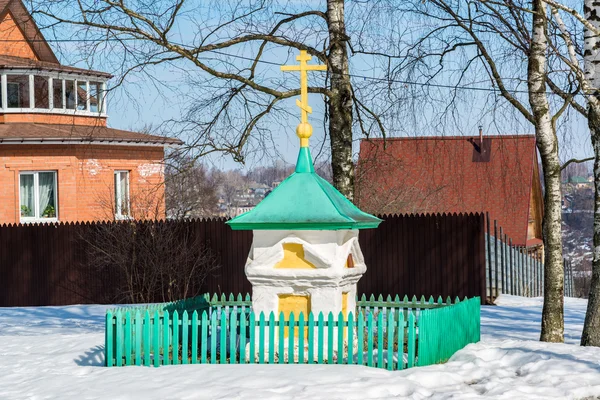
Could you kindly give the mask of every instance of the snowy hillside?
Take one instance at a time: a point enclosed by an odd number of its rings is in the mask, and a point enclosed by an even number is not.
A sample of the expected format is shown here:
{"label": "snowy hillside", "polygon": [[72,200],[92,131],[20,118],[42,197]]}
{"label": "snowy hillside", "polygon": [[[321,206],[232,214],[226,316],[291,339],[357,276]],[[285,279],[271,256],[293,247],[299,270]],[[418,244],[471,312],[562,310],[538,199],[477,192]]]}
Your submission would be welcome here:
{"label": "snowy hillside", "polygon": [[103,368],[103,332],[104,306],[85,306],[0,309],[0,399],[221,399],[387,399],[391,398],[426,399],[565,399],[600,398],[600,348],[582,348],[577,346],[587,303],[579,299],[566,299],[566,344],[544,344],[538,342],[541,306],[541,300],[503,296],[498,300],[499,306],[482,308],[482,342],[471,345],[456,354],[449,363],[397,372],[357,366],[215,365],[171,366],[156,368],[139,367]]}

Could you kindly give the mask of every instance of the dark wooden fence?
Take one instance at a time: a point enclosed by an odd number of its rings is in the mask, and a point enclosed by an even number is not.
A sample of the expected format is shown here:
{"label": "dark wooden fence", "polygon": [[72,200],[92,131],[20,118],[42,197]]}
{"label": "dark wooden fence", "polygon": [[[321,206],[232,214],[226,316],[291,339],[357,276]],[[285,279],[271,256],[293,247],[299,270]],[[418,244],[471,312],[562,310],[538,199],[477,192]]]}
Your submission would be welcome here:
{"label": "dark wooden fence", "polygon": [[[486,292],[485,227],[483,214],[467,215],[419,215],[381,216],[384,220],[378,229],[360,231],[360,242],[368,270],[359,283],[359,293],[391,295],[461,297],[479,296],[484,300]],[[118,297],[116,292],[123,277],[109,268],[99,269],[90,254],[88,241],[83,239],[96,224],[0,225],[0,306],[27,306],[114,302]],[[250,293],[252,287],[245,277],[244,266],[252,242],[252,231],[232,231],[222,219],[169,222],[188,225],[206,246],[212,250],[220,267],[206,279],[201,291],[213,293]],[[152,301],[163,301],[158,297]]]}
{"label": "dark wooden fence", "polygon": [[435,296],[451,297],[478,296],[485,300],[485,262],[484,219],[483,214],[455,215],[417,215],[383,216],[384,220],[377,229],[361,231],[359,237],[368,270],[358,283],[358,293],[380,293],[384,295]]}

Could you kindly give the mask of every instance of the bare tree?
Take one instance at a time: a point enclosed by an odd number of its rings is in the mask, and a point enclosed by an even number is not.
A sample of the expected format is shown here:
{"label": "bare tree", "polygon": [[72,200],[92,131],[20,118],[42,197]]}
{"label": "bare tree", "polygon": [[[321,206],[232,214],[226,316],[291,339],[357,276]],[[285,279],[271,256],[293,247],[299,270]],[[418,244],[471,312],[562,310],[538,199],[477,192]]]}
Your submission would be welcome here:
{"label": "bare tree", "polygon": [[548,45],[547,32],[548,26],[546,4],[541,0],[534,0],[532,10],[532,29],[530,54],[528,60],[528,75],[529,101],[531,106],[536,133],[537,144],[541,157],[543,167],[545,188],[544,197],[544,211],[543,232],[545,248],[544,299],[542,315],[541,341],[564,342],[564,272],[563,268],[561,211],[560,162],[558,150],[558,141],[555,128],[555,118],[551,113],[547,95],[547,59]]}
{"label": "bare tree", "polygon": [[215,176],[214,180],[218,182],[218,191],[221,197],[224,201],[227,208],[226,211],[229,216],[234,215],[238,207],[242,204],[243,200],[242,195],[248,191],[248,182],[245,176],[238,170],[233,170],[223,171],[213,170],[213,176]]}
{"label": "bare tree", "polygon": [[[352,84],[348,54],[350,35],[346,28],[345,0],[329,0],[320,2],[312,9],[292,1],[277,2],[266,0],[189,2],[185,0],[134,1],[128,2],[109,0],[80,0],[75,4],[68,0],[31,0],[32,14],[43,21],[42,30],[53,31],[60,25],[74,28],[73,36],[92,44],[81,49],[88,60],[97,60],[100,53],[109,55],[104,60],[115,60],[120,83],[134,72],[147,72],[152,65],[167,64],[187,74],[195,89],[189,95],[191,102],[186,119],[179,121],[179,129],[190,137],[196,156],[219,152],[231,154],[236,161],[243,161],[258,143],[272,142],[269,125],[278,124],[281,118],[266,118],[273,113],[286,114],[281,101],[300,94],[296,84],[286,82],[279,72],[275,74],[266,68],[273,68],[264,56],[275,54],[279,65],[283,59],[282,54],[304,50],[329,68],[307,91],[323,96],[325,103],[326,126],[329,137],[334,186],[352,200],[354,184],[354,164],[352,158],[353,125],[364,135],[376,130],[383,134],[383,125],[378,114],[368,106],[373,91],[362,92]],[[368,19],[369,3],[359,3],[354,6]]]}
{"label": "bare tree", "polygon": [[252,181],[270,186],[277,181],[281,181],[295,171],[293,165],[285,164],[279,160],[270,166],[258,166],[249,170],[246,174],[246,178],[248,181]]}
{"label": "bare tree", "polygon": [[[562,259],[560,173],[559,146],[557,135],[557,122],[571,104],[573,87],[573,77],[568,75],[557,81],[554,76],[558,68],[556,60],[547,58],[545,54],[548,48],[548,21],[544,3],[534,0],[531,9],[528,2],[510,0],[493,2],[441,0],[431,0],[424,3],[419,1],[406,2],[400,9],[429,22],[431,28],[422,30],[421,35],[415,38],[410,46],[411,62],[403,67],[417,69],[424,65],[429,66],[429,78],[447,77],[455,78],[449,86],[455,85],[447,104],[455,103],[464,79],[484,72],[492,86],[496,105],[499,96],[522,118],[533,125],[535,129],[537,147],[541,157],[545,189],[543,225],[545,261],[545,293],[541,340],[563,342],[563,283],[564,277]],[[548,88],[554,87],[560,95],[548,100]],[[456,73],[446,70],[458,64]],[[521,67],[525,64],[529,65],[526,71]]]}
{"label": "bare tree", "polygon": [[206,167],[198,162],[196,159],[177,154],[167,160],[165,171],[165,191],[166,213],[169,218],[179,219],[182,218],[196,218],[211,217],[217,215],[217,204],[218,200],[216,191],[218,183],[215,180],[215,174],[210,174]]}
{"label": "bare tree", "polygon": [[87,243],[88,256],[100,271],[118,277],[121,284],[115,289],[115,297],[106,300],[112,302],[144,303],[173,301],[198,295],[202,289],[202,285],[207,276],[218,267],[214,253],[195,235],[192,222],[181,221],[148,221],[142,222],[128,221],[92,224],[82,238]]}
{"label": "bare tree", "polygon": [[[592,273],[587,312],[581,341],[582,345],[600,346],[600,93],[600,73],[597,69],[600,64],[600,6],[597,2],[589,0],[584,1],[584,16],[574,9],[554,0],[545,0],[552,9],[552,16],[563,41],[562,45],[567,49],[561,55],[561,59],[576,77],[581,87],[587,107],[575,104],[576,109],[583,115],[587,117],[594,154],[593,158],[575,161],[579,162],[594,159],[593,171],[595,187],[594,198],[594,221]],[[576,27],[584,27],[584,46],[580,45],[577,39],[577,33],[582,31]],[[566,22],[560,12],[572,19]]]}

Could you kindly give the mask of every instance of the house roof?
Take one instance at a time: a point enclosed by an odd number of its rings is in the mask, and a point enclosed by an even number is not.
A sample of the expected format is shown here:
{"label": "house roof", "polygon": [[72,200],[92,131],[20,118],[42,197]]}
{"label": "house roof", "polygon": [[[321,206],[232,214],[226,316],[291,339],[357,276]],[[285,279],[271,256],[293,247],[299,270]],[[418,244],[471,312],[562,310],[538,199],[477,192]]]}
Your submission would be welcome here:
{"label": "house roof", "polygon": [[434,213],[489,212],[491,221],[495,219],[515,244],[525,245],[527,240],[530,204],[534,175],[538,180],[536,143],[533,135],[504,135],[500,136],[484,136],[484,143],[481,147],[479,137],[417,137],[361,140],[355,195],[357,205],[367,212],[392,214],[397,213]]}
{"label": "house roof", "polygon": [[328,230],[376,228],[382,220],[360,210],[347,199],[328,182],[315,173],[311,155],[308,147],[301,147],[295,171],[278,186],[252,210],[237,217],[227,222],[233,230]]}
{"label": "house roof", "polygon": [[97,71],[62,65],[58,63],[35,60],[7,55],[0,55],[0,69],[32,69],[44,71],[53,71],[85,75],[89,76],[91,75],[106,78],[112,78],[111,74],[105,72]]}
{"label": "house roof", "polygon": [[577,184],[579,183],[586,184],[590,184],[590,183],[587,178],[580,176],[573,176],[569,181],[569,183],[573,183]]}
{"label": "house roof", "polygon": [[37,59],[36,60],[8,55],[4,54],[0,56],[0,68],[8,69],[13,68],[23,68],[65,72],[78,74],[93,75],[109,78],[113,75],[103,72],[61,65],[59,61],[38,27],[31,15],[26,8],[21,0],[0,0],[0,21],[4,20],[9,13],[14,20]]}
{"label": "house roof", "polygon": [[94,143],[117,144],[138,144],[169,145],[178,146],[183,144],[182,140],[177,139],[128,131],[109,128],[101,126],[59,125],[27,123],[11,123],[9,124],[0,124],[0,145],[5,144],[16,144],[71,143]]}

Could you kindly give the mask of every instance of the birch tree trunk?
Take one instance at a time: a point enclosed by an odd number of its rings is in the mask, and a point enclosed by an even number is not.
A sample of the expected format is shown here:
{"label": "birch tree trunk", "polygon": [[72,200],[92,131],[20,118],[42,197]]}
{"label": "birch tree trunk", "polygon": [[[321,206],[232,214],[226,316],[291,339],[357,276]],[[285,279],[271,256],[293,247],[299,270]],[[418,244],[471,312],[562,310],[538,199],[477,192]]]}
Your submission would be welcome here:
{"label": "birch tree trunk", "polygon": [[346,33],[344,15],[344,0],[327,0],[327,14],[330,44],[328,58],[331,76],[330,95],[328,101],[329,131],[332,160],[333,184],[339,191],[352,201],[354,192],[354,166],[352,158],[352,120],[353,116],[352,109],[352,89],[349,74],[347,47],[346,43],[348,39]]}
{"label": "birch tree trunk", "polygon": [[[600,85],[600,53],[598,49],[600,42],[599,37],[586,29],[584,35],[584,47],[585,75],[593,90],[590,96],[594,96],[596,101],[592,98],[588,103],[588,122],[595,158],[593,171],[595,188],[594,197],[593,248],[592,277],[587,309],[581,341],[581,346],[600,346],[600,105],[600,97],[597,92]],[[600,7],[596,0],[585,0],[584,7],[585,17],[595,28],[600,28]]]}
{"label": "birch tree trunk", "polygon": [[600,111],[598,106],[588,103],[588,124],[590,131],[595,158],[593,167],[595,191],[594,196],[593,249],[592,272],[592,276],[587,309],[581,340],[581,346],[600,346]]}
{"label": "birch tree trunk", "polygon": [[528,61],[528,78],[529,100],[533,112],[537,147],[541,157],[545,187],[543,228],[545,264],[544,285],[544,300],[541,329],[541,341],[552,342],[564,342],[564,300],[563,296],[564,286],[564,273],[562,260],[561,215],[560,162],[558,152],[558,142],[555,131],[546,92],[546,76],[547,60],[546,56],[548,45],[546,34],[547,19],[546,6],[543,0],[533,0],[532,35],[531,49]]}

